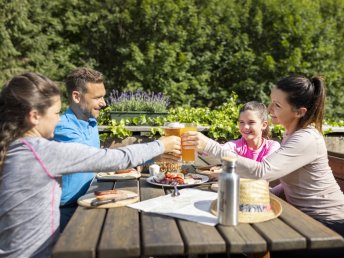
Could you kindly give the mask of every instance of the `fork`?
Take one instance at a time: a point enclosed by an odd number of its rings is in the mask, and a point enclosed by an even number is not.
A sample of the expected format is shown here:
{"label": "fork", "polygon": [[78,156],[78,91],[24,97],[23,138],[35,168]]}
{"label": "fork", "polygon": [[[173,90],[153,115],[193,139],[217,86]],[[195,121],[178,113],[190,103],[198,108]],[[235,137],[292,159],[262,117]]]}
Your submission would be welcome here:
{"label": "fork", "polygon": [[177,187],[178,183],[177,182],[173,182],[172,184],[174,188],[174,189],[171,194],[172,197],[175,197],[180,195],[180,193]]}

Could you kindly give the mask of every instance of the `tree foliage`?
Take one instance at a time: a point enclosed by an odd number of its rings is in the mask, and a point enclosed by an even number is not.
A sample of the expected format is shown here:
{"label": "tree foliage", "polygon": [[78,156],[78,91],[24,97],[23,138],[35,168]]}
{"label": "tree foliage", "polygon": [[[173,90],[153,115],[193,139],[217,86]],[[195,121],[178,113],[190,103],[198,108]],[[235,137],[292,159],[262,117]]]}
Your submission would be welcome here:
{"label": "tree foliage", "polygon": [[141,89],[147,91],[161,92],[169,96],[173,107],[184,105],[214,107],[226,102],[233,90],[238,93],[240,102],[255,100],[267,103],[271,85],[281,77],[294,73],[310,76],[319,74],[325,77],[327,84],[327,116],[343,118],[344,50],[343,44],[344,32],[344,2],[340,0],[250,0],[246,1],[224,0],[87,0],[0,0],[0,84],[14,75],[28,70],[42,73],[57,81],[61,81],[72,68],[79,66],[88,66],[99,70],[106,75],[106,88],[124,91]]}

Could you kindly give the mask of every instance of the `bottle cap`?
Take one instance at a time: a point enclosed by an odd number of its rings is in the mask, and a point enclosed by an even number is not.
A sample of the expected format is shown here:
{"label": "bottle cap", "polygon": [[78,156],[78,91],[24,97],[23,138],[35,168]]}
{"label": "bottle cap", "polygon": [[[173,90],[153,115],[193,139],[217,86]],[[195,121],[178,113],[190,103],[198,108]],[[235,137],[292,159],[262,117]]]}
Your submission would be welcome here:
{"label": "bottle cap", "polygon": [[222,163],[224,167],[235,167],[236,162],[237,158],[235,157],[222,157]]}
{"label": "bottle cap", "polygon": [[227,156],[229,157],[222,157],[222,160],[225,161],[230,162],[234,162],[235,163],[237,159],[236,157],[231,157]]}

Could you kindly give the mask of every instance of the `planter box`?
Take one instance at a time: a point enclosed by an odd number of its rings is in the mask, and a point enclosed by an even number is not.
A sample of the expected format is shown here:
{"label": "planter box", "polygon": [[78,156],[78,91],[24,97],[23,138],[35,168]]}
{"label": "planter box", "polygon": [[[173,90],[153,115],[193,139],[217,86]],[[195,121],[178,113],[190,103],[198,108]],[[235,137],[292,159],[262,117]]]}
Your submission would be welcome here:
{"label": "planter box", "polygon": [[157,113],[138,111],[110,111],[111,119],[114,120],[119,121],[122,119],[126,119],[138,117],[145,115],[147,119],[148,118],[154,118],[160,116],[167,116],[168,114],[168,112],[161,112]]}

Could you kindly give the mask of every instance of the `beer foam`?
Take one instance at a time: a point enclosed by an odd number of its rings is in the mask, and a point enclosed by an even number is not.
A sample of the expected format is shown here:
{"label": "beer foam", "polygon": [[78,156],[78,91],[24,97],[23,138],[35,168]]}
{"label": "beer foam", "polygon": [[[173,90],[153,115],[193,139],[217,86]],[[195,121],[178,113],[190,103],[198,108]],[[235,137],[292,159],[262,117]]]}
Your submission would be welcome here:
{"label": "beer foam", "polygon": [[170,128],[184,128],[184,125],[178,122],[172,122],[170,123],[169,123],[167,127]]}

